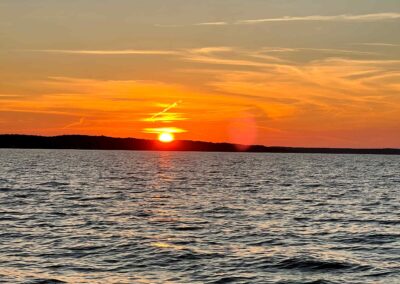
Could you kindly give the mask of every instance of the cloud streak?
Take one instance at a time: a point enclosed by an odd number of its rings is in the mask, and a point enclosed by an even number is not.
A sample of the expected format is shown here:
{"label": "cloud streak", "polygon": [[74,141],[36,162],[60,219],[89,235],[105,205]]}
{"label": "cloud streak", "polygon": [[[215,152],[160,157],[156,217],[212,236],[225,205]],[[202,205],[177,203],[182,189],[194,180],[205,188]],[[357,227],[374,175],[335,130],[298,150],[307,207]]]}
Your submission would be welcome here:
{"label": "cloud streak", "polygon": [[[157,113],[156,113],[151,117],[147,119],[146,119],[143,121],[154,122],[160,120],[158,117],[165,115],[168,111],[178,106],[183,101],[178,101],[169,105],[161,111]],[[178,118],[173,119],[173,117],[169,117],[168,121],[172,119],[175,120]],[[167,120],[165,118],[163,119],[161,119],[161,121]],[[181,117],[180,121],[182,119]]]}
{"label": "cloud streak", "polygon": [[158,128],[145,128],[143,131],[143,133],[153,134],[168,133],[183,133],[187,132],[187,130],[175,127],[162,127]]}
{"label": "cloud streak", "polygon": [[384,21],[391,20],[395,20],[400,19],[400,13],[381,13],[361,14],[355,15],[351,14],[329,15],[320,15],[298,16],[287,16],[275,18],[248,19],[243,20],[239,20],[235,22],[230,23],[223,21],[211,22],[207,22],[192,24],[194,26],[214,26],[237,25],[241,25],[260,24],[264,23],[285,22],[300,22],[298,21],[308,22],[369,22]]}
{"label": "cloud streak", "polygon": [[288,16],[283,17],[279,18],[269,18],[246,20],[242,20],[235,23],[237,24],[256,24],[272,22],[281,22],[304,21],[335,21],[333,22],[342,21],[370,22],[386,20],[394,20],[400,18],[400,13],[375,13],[373,14],[367,14],[355,15],[347,14],[327,16],[316,15],[296,17]]}
{"label": "cloud streak", "polygon": [[97,55],[170,55],[177,54],[177,52],[176,51],[166,50],[136,50],[132,49],[126,50],[63,50],[51,49],[47,49],[45,50],[30,50],[33,52],[53,53],[64,54],[74,54]]}
{"label": "cloud streak", "polygon": [[226,22],[221,21],[219,22],[210,22],[198,23],[194,25],[201,26],[221,26],[228,25],[228,23]]}
{"label": "cloud streak", "polygon": [[85,117],[81,117],[79,121],[78,122],[74,122],[67,125],[62,128],[65,129],[66,129],[74,127],[83,125],[85,121]]}
{"label": "cloud streak", "polygon": [[356,45],[366,46],[383,47],[399,47],[400,45],[400,44],[384,43],[356,43],[358,44],[353,44]]}

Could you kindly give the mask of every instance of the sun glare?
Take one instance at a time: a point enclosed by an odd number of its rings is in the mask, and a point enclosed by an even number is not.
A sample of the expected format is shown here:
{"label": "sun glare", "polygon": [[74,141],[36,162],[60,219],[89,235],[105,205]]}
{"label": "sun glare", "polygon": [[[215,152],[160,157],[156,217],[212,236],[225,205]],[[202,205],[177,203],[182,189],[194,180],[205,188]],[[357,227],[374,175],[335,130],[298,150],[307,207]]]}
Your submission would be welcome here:
{"label": "sun glare", "polygon": [[164,132],[162,133],[158,136],[158,140],[164,143],[169,143],[173,141],[174,139],[174,135],[172,133]]}

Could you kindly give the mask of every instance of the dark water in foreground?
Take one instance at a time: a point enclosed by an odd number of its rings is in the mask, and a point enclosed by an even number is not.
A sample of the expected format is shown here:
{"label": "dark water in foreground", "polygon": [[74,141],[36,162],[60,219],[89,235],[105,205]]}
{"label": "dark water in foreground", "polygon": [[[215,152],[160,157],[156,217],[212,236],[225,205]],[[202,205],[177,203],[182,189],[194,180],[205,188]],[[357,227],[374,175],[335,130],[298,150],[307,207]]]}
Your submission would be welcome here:
{"label": "dark water in foreground", "polygon": [[400,156],[204,153],[24,150],[0,150],[0,283],[268,283],[400,283]]}

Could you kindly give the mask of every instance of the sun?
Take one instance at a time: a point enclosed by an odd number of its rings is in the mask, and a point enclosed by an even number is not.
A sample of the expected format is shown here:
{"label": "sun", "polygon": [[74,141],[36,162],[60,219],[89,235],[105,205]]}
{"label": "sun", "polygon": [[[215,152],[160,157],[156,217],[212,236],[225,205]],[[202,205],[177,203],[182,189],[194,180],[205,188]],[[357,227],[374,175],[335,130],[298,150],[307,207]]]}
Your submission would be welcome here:
{"label": "sun", "polygon": [[173,141],[174,141],[174,135],[172,133],[166,132],[164,132],[159,134],[158,139],[159,141],[165,143],[169,143]]}

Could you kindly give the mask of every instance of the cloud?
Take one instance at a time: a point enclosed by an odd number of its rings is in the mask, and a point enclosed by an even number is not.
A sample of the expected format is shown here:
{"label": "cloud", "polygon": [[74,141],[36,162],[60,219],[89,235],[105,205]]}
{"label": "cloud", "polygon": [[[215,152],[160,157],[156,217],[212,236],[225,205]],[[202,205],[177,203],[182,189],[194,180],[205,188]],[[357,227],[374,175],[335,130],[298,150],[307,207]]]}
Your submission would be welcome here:
{"label": "cloud", "polygon": [[[273,47],[264,47],[257,53],[259,54],[272,53],[280,54],[289,53],[293,54],[294,53],[306,52],[310,51],[314,54],[318,53],[329,54],[335,54],[356,55],[377,55],[380,53],[374,52],[363,51],[346,49],[328,48],[321,48],[299,47],[295,48]],[[280,57],[275,57],[276,60]],[[279,60],[282,61],[282,59]],[[271,59],[273,58],[272,56]]]}
{"label": "cloud", "polygon": [[318,48],[317,48],[301,48],[297,49],[301,51],[314,51],[319,52],[334,53],[353,54],[359,54],[372,55],[376,54],[375,55],[378,53],[371,52],[367,52],[355,50],[339,49]]}
{"label": "cloud", "polygon": [[22,99],[23,97],[22,95],[12,94],[0,94],[0,100],[10,100],[14,99],[19,100],[17,99]]}
{"label": "cloud", "polygon": [[221,21],[219,22],[207,22],[194,24],[194,25],[201,26],[221,26],[228,25],[228,23],[226,22]]}
{"label": "cloud", "polygon": [[[231,47],[223,47],[207,47],[192,49],[187,50],[180,55],[183,60],[201,63],[205,64],[233,66],[261,67],[265,67],[269,66],[269,62],[281,62],[285,61],[277,57],[263,55],[258,52],[254,52],[253,50],[248,50]],[[254,57],[259,57],[258,60],[254,60]]]}
{"label": "cloud", "polygon": [[353,44],[355,45],[368,46],[385,47],[399,47],[400,45],[400,44],[384,43],[359,43],[357,44]]}
{"label": "cloud", "polygon": [[179,116],[182,114],[178,113],[168,113],[168,111],[178,106],[178,105],[183,102],[180,100],[178,101],[173,103],[164,108],[163,110],[159,112],[154,114],[149,118],[142,119],[144,120],[142,121],[150,122],[154,122],[158,121],[167,122],[181,120],[185,120],[186,118]]}
{"label": "cloud", "polygon": [[187,130],[175,127],[162,127],[158,128],[146,128],[142,131],[145,133],[153,134],[168,133],[183,133],[187,132]]}
{"label": "cloud", "polygon": [[312,22],[310,21],[321,22],[373,22],[380,21],[395,20],[400,19],[400,13],[390,12],[380,13],[361,14],[355,15],[351,14],[329,15],[320,15],[298,16],[286,16],[275,18],[247,19],[243,20],[239,20],[232,22],[223,21],[207,22],[203,22],[191,24],[156,24],[155,26],[163,28],[175,28],[191,26],[197,26],[212,27],[234,25],[244,25],[257,24],[279,22],[294,22],[305,21]]}
{"label": "cloud", "polygon": [[205,47],[192,49],[188,50],[191,53],[204,54],[208,54],[226,52],[230,52],[235,50],[231,47],[222,46],[220,47],[216,46],[218,47]]}
{"label": "cloud", "polygon": [[69,54],[75,54],[98,55],[170,55],[177,54],[177,52],[176,51],[166,50],[136,50],[132,49],[124,50],[64,50],[50,49],[47,49],[43,50],[31,50],[29,51],[36,52],[52,53]]}
{"label": "cloud", "polygon": [[400,13],[376,13],[374,14],[369,14],[353,15],[347,14],[327,16],[316,15],[295,17],[291,16],[287,16],[279,18],[267,18],[259,19],[241,20],[236,22],[235,24],[256,24],[274,22],[281,22],[304,21],[346,21],[367,22],[382,21],[400,19]]}
{"label": "cloud", "polygon": [[78,122],[74,122],[67,125],[62,128],[65,129],[66,129],[74,127],[83,125],[85,121],[85,117],[81,117],[79,121]]}
{"label": "cloud", "polygon": [[252,96],[257,100],[272,103],[280,103],[276,98],[280,99],[283,104],[287,105],[284,99],[296,102],[318,104],[332,98],[337,98],[345,104],[349,102],[369,102],[371,106],[378,101],[382,103],[389,104],[397,108],[398,97],[394,95],[400,91],[400,86],[397,82],[400,76],[398,69],[400,61],[386,60],[356,60],[341,58],[328,58],[313,61],[303,65],[280,65],[275,68],[263,69],[255,71],[227,71],[217,76],[215,81],[208,84],[220,91],[241,96]]}
{"label": "cloud", "polygon": [[224,21],[218,21],[216,22],[205,22],[190,24],[157,24],[153,25],[156,27],[165,28],[178,28],[190,26],[222,26],[229,25],[229,23]]}
{"label": "cloud", "polygon": [[237,97],[256,104],[268,114],[270,120],[261,126],[270,127],[293,133],[299,129],[318,132],[322,129],[333,129],[362,128],[368,125],[372,128],[378,128],[388,124],[392,127],[400,122],[398,115],[400,108],[400,99],[398,95],[400,91],[399,72],[400,61],[394,60],[359,60],[344,58],[325,58],[319,60],[315,60],[302,64],[278,64],[263,68],[244,70],[233,69],[224,71],[214,75],[214,79],[209,81],[208,85],[212,91]]}
{"label": "cloud", "polygon": [[140,121],[149,122],[156,122],[169,123],[175,121],[183,121],[189,119],[185,117],[183,117],[183,113],[173,113],[167,112],[169,113],[163,113],[153,118],[145,118]]}
{"label": "cloud", "polygon": [[66,50],[62,49],[58,50],[29,50],[31,51],[48,53],[82,55],[102,55],[106,56],[111,55],[174,55],[175,59],[186,61],[196,62],[204,64],[227,66],[268,67],[272,64],[279,63],[285,64],[290,63],[286,57],[282,56],[285,53],[297,53],[309,51],[334,55],[342,54],[349,55],[377,55],[377,52],[368,52],[364,51],[340,49],[316,48],[299,47],[295,48],[279,47],[264,47],[258,50],[250,50],[227,46],[206,46],[197,48],[162,50],[136,50],[132,49],[126,50]]}

